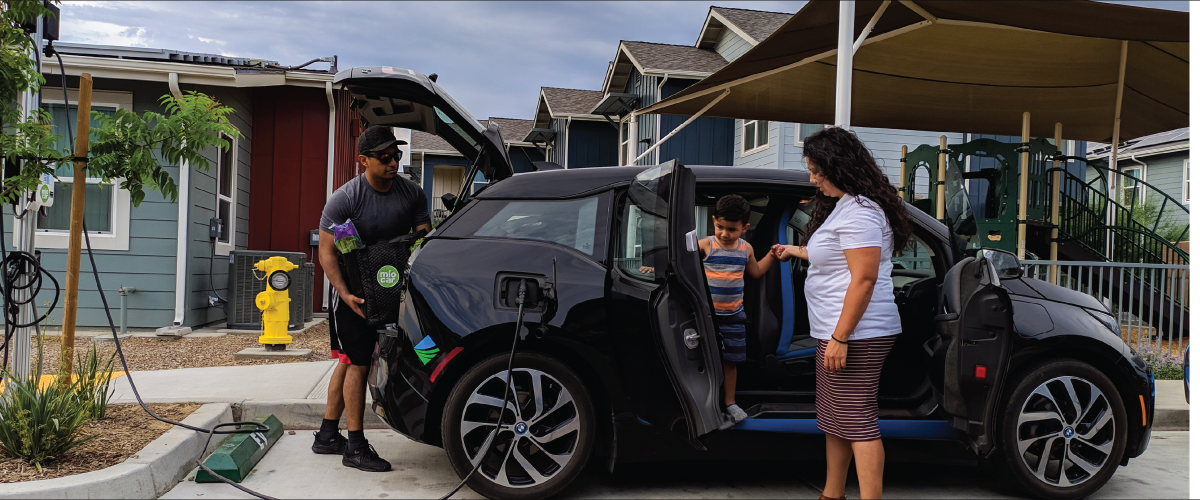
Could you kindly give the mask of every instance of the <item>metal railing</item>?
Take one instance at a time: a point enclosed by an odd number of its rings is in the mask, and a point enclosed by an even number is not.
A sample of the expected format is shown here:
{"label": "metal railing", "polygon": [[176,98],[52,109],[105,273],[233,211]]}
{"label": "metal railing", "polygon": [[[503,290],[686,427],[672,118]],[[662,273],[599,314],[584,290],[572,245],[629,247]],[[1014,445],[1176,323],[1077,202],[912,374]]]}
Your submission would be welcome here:
{"label": "metal railing", "polygon": [[1022,262],[1026,277],[1042,280],[1090,295],[1104,304],[1117,319],[1122,339],[1136,350],[1151,349],[1168,354],[1179,355],[1189,341],[1189,297],[1190,271],[1188,265],[1120,263],[1116,262],[1042,261],[1031,260]]}

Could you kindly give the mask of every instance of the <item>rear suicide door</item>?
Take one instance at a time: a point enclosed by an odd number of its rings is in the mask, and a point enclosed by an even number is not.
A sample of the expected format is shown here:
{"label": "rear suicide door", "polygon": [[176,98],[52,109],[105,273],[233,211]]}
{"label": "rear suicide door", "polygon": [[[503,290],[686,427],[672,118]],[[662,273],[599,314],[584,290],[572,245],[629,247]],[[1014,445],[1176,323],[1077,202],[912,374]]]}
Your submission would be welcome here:
{"label": "rear suicide door", "polygon": [[704,449],[698,437],[734,425],[725,416],[720,393],[723,377],[719,348],[711,318],[710,302],[696,240],[695,199],[696,178],[693,172],[674,160],[641,172],[629,186],[629,195],[641,212],[644,235],[642,243],[648,247],[644,252],[648,264],[659,270],[665,265],[665,278],[651,294],[649,303],[651,320],[659,353],[680,401],[691,444],[698,449]]}

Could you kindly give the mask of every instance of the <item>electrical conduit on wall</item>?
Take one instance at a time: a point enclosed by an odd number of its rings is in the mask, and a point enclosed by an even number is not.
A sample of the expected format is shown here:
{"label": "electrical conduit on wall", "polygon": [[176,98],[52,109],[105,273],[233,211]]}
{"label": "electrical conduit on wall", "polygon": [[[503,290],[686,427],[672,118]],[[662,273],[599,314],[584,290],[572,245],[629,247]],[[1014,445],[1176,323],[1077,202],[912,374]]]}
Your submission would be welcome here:
{"label": "electrical conduit on wall", "polygon": [[[173,326],[183,326],[185,310],[187,267],[187,247],[190,174],[189,166],[186,160],[181,160],[179,167],[178,192],[177,240],[176,261],[175,300],[175,316],[173,322]],[[171,94],[177,99],[183,98],[179,85],[178,73],[170,73],[168,83]]]}

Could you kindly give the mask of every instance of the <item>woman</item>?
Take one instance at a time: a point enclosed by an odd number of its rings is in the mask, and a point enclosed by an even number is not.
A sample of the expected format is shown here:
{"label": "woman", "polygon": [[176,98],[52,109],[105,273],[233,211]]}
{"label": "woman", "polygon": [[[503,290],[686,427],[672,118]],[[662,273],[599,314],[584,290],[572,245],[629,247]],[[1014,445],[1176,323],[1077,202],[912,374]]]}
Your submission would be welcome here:
{"label": "woman", "polygon": [[890,260],[894,248],[902,248],[912,231],[903,202],[864,145],[850,132],[837,127],[824,129],[804,140],[804,151],[813,183],[818,189],[803,242],[804,246],[776,245],[772,250],[781,261],[794,256],[811,262],[805,285],[812,336],[820,340],[817,355],[817,406],[818,426],[827,436],[827,480],[820,499],[843,499],[850,458],[855,458],[861,498],[881,498],[884,451],[878,426],[878,390],[881,367],[901,327],[890,278],[892,267]]}

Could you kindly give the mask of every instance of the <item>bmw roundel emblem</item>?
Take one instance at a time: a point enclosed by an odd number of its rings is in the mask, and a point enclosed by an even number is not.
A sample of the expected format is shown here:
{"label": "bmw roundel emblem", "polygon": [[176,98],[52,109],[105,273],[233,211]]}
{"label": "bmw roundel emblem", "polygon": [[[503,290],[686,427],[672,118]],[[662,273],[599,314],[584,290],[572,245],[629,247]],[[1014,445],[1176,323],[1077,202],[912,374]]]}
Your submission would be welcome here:
{"label": "bmw roundel emblem", "polygon": [[528,429],[527,424],[523,422],[518,422],[514,429],[517,434],[522,435],[526,433]]}
{"label": "bmw roundel emblem", "polygon": [[1063,434],[1064,437],[1069,439],[1075,436],[1075,432],[1073,428],[1068,426],[1064,429]]}

